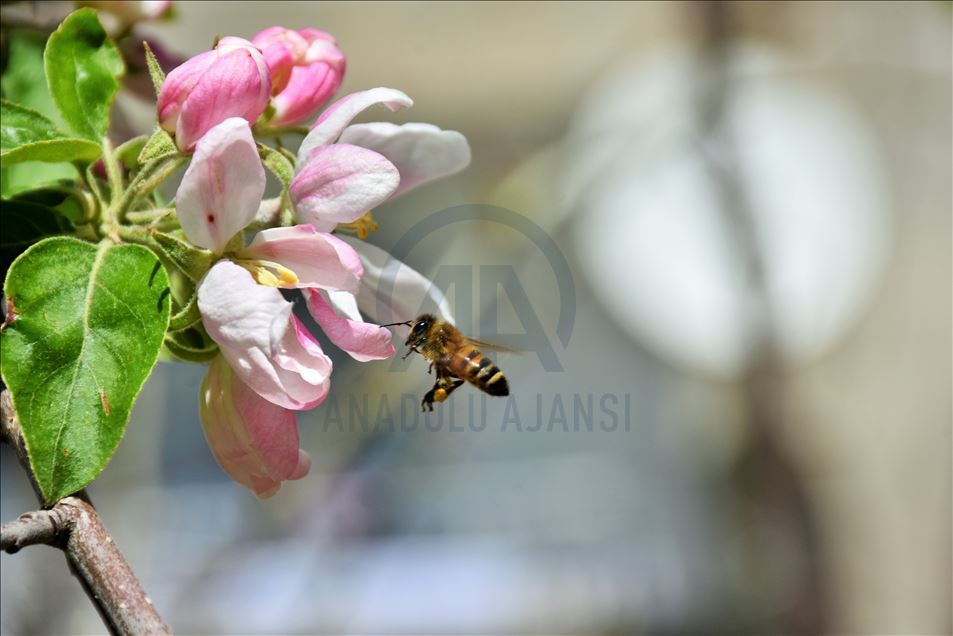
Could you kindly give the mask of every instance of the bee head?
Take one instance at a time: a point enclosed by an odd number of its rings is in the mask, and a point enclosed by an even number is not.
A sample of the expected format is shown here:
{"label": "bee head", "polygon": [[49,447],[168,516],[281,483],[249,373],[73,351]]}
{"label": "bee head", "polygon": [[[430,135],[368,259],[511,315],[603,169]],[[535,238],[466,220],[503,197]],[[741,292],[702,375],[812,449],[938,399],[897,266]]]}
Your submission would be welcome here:
{"label": "bee head", "polygon": [[436,320],[434,316],[430,314],[423,314],[415,320],[405,342],[408,347],[416,347],[425,340],[430,329]]}

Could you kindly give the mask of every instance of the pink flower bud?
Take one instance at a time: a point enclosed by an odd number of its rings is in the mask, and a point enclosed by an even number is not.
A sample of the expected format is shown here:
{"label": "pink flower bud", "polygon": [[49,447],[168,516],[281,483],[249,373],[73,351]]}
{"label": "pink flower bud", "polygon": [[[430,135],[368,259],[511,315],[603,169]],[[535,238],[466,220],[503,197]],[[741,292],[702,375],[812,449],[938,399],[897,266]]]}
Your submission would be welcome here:
{"label": "pink flower bud", "polygon": [[272,75],[275,113],[271,123],[275,125],[288,125],[300,122],[312,117],[337,90],[342,82],[346,65],[345,56],[336,45],[336,41],[330,34],[314,29],[289,30],[282,27],[271,27],[253,37],[253,43],[261,49]]}
{"label": "pink flower bud", "polygon": [[276,94],[282,91],[287,85],[294,67],[304,62],[306,52],[308,48],[308,42],[296,31],[277,26],[273,26],[261,31],[252,38],[252,43],[261,50],[269,69],[272,79],[272,92]]}
{"label": "pink flower bud", "polygon": [[160,126],[176,136],[177,146],[184,151],[191,151],[199,139],[210,129],[230,117],[240,117],[253,124],[267,107],[271,88],[271,79],[265,59],[257,48],[246,40],[234,37],[223,38],[214,49],[191,58],[168,74],[158,99],[157,110]]}

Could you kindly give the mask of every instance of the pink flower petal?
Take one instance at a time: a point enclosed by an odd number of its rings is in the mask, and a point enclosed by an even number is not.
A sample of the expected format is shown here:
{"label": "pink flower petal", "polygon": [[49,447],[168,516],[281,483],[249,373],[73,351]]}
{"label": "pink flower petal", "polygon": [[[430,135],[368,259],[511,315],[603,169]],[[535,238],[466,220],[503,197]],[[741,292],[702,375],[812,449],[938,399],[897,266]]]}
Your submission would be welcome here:
{"label": "pink flower petal", "polygon": [[347,127],[340,136],[339,143],[351,144],[376,151],[392,162],[400,172],[400,183],[392,198],[433,180],[459,172],[470,164],[471,154],[466,138],[457,131],[443,130],[433,125],[421,123],[408,123],[399,126],[391,123],[380,122],[354,125]]}
{"label": "pink flower petal", "polygon": [[211,129],[196,146],[196,151],[177,191],[176,204],[178,218],[187,237],[196,245],[221,252],[232,237],[254,219],[265,189],[265,174],[247,121],[240,118],[229,118]]}
{"label": "pink flower petal", "polygon": [[273,360],[277,367],[300,377],[302,381],[318,389],[310,400],[301,409],[310,409],[322,403],[329,393],[332,362],[324,353],[316,339],[296,317],[291,316],[291,329],[286,330],[284,336],[274,348]]}
{"label": "pink flower petal", "polygon": [[328,231],[339,223],[353,222],[387,199],[398,186],[400,177],[397,168],[381,155],[373,151],[346,144],[316,147],[307,164],[295,177],[289,189],[299,222],[312,224],[321,231]]}
{"label": "pink flower petal", "polygon": [[157,111],[159,124],[162,128],[171,133],[175,133],[178,119],[182,105],[198,82],[206,73],[211,65],[216,61],[218,56],[215,51],[206,51],[187,60],[169,72],[164,82],[157,101]]}
{"label": "pink flower petal", "polygon": [[251,39],[252,43],[261,50],[270,72],[272,83],[272,93],[277,94],[282,91],[287,84],[293,68],[303,61],[308,45],[308,41],[297,32],[283,27],[275,26],[262,30]]}
{"label": "pink flower petal", "polygon": [[299,437],[294,411],[283,408],[263,399],[240,380],[222,357],[218,355],[211,364],[200,389],[200,417],[208,444],[218,463],[231,478],[252,490],[260,498],[270,497],[278,491],[283,481],[303,478],[310,468],[310,457],[299,448]]}
{"label": "pink flower petal", "polygon": [[307,42],[307,49],[304,53],[303,63],[310,64],[319,61],[334,62],[344,64],[344,59],[337,60],[337,54],[333,53],[331,49],[325,46],[327,44],[333,45],[336,50],[337,41],[335,37],[328,33],[317,29],[309,28],[298,29],[297,33]]}
{"label": "pink flower petal", "polygon": [[299,410],[313,407],[326,397],[332,362],[314,342],[300,342],[305,337],[298,332],[299,325],[292,317],[292,304],[285,300],[277,288],[258,285],[245,269],[227,260],[222,260],[212,267],[198,287],[198,304],[206,331],[219,345],[224,356],[239,377],[262,397],[284,408]]}
{"label": "pink flower petal", "polygon": [[[302,66],[296,66],[291,70],[289,79],[284,89],[273,98],[275,114],[270,123],[275,126],[292,125],[306,120],[313,116],[320,108],[337,90],[343,80],[343,55],[338,51],[342,63],[335,65],[322,61]],[[332,44],[325,43],[336,51]]]}
{"label": "pink flower petal", "polygon": [[[271,90],[271,80],[267,65],[259,50],[246,40],[227,36],[221,40],[214,50],[214,60],[210,62],[203,59],[204,68],[182,102],[175,128],[176,143],[181,150],[190,151],[201,137],[211,128],[230,117],[240,117],[253,124],[267,107]],[[161,117],[167,110],[162,106],[164,89],[159,98],[160,122],[169,116]],[[174,70],[165,81],[173,76]],[[188,60],[183,66],[192,63]]]}
{"label": "pink flower petal", "polygon": [[396,111],[400,108],[413,106],[413,102],[405,93],[395,89],[380,87],[351,94],[340,99],[323,112],[312,129],[302,142],[298,152],[298,165],[300,170],[314,149],[324,145],[333,143],[356,116],[364,110],[376,104],[382,104],[392,111]]}
{"label": "pink flower petal", "polygon": [[364,270],[359,257],[352,247],[332,234],[318,232],[312,225],[300,225],[292,227],[266,229],[259,232],[249,246],[240,252],[242,257],[274,261],[293,271],[300,280],[295,287],[315,287],[356,292]]}
{"label": "pink flower petal", "polygon": [[311,314],[331,341],[337,346],[347,352],[355,359],[362,362],[390,358],[395,352],[390,331],[386,329],[362,320],[354,296],[345,292],[325,292],[314,289],[305,292],[308,308]]}

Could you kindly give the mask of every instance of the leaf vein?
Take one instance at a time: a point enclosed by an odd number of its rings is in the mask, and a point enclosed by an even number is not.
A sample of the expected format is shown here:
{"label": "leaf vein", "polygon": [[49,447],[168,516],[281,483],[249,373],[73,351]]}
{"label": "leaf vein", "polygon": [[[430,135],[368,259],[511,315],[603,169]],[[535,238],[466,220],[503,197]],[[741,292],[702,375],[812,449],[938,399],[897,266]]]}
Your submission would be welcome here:
{"label": "leaf vein", "polygon": [[89,279],[89,284],[87,288],[82,317],[84,337],[80,351],[77,357],[77,364],[72,377],[57,431],[53,446],[54,452],[49,474],[49,483],[53,484],[60,455],[57,451],[60,445],[60,441],[75,392],[76,388],[76,382],[81,366],[87,366],[84,362],[85,351],[89,340],[86,336],[89,325],[89,318],[94,292],[97,286],[95,281],[102,263],[109,248],[108,244],[102,242],[98,248]]}
{"label": "leaf vein", "polygon": [[114,293],[104,285],[94,282],[96,288],[103,291],[113,298],[118,304],[122,305],[135,320],[142,326],[144,330],[148,329],[146,324],[142,319],[140,315],[121,298]]}

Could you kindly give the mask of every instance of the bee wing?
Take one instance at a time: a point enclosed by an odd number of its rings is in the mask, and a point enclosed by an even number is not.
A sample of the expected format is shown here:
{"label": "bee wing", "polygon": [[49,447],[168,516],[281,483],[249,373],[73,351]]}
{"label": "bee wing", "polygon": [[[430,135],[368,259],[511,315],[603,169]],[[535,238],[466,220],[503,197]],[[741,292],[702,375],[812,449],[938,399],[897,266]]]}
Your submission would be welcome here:
{"label": "bee wing", "polygon": [[473,345],[480,349],[484,349],[519,355],[526,352],[514,349],[501,345],[487,342],[472,338],[466,337],[465,339],[468,343]]}

